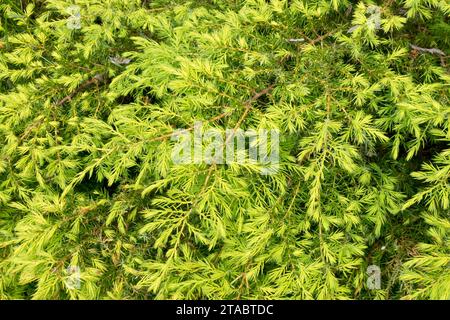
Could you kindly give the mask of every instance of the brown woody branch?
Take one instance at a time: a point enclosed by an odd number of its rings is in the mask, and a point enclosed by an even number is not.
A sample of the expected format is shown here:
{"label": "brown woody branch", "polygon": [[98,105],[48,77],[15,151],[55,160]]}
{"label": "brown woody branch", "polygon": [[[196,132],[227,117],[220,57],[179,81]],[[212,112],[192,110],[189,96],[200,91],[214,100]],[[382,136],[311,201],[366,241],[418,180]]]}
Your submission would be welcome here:
{"label": "brown woody branch", "polygon": [[105,76],[101,74],[96,74],[94,77],[84,82],[70,94],[59,100],[53,105],[58,106],[60,106],[73,99],[73,97],[90,86],[94,84],[99,84],[105,82],[107,80]]}
{"label": "brown woody branch", "polygon": [[[244,113],[238,121],[234,129],[234,133],[237,130],[247,116],[251,108],[251,104],[263,96],[267,94],[273,89],[275,85],[273,84],[254,94],[251,98],[244,102],[245,109]],[[169,133],[149,140],[149,142],[162,141],[170,138],[177,133]],[[211,118],[206,122],[214,122],[223,118],[231,114],[230,112],[225,112]],[[196,127],[192,126],[183,130],[185,132],[191,131]],[[228,136],[232,137],[233,135]]]}

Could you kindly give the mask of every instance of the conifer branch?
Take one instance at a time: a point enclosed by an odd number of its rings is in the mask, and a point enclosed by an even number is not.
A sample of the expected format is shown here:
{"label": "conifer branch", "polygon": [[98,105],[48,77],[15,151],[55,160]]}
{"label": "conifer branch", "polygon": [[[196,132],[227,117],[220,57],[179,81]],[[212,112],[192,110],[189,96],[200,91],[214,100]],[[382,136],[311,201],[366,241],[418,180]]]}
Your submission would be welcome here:
{"label": "conifer branch", "polygon": [[68,95],[61,99],[57,101],[54,105],[58,107],[59,106],[61,106],[67,102],[71,101],[77,94],[83,91],[89,87],[94,84],[99,84],[107,82],[107,79],[105,75],[101,74],[96,74],[95,76],[88,80],[84,82]]}

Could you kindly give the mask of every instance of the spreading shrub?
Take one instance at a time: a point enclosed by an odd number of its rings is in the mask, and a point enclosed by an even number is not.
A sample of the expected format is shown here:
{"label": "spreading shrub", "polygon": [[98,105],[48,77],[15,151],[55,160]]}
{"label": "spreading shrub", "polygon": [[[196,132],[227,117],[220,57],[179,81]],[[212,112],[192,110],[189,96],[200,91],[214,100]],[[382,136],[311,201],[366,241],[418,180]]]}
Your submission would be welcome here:
{"label": "spreading shrub", "polygon": [[[1,0],[0,11],[0,298],[12,299],[450,299],[450,109],[449,100],[450,4],[442,0],[367,1],[325,0],[168,1],[126,0]],[[190,132],[199,120],[203,129],[279,130],[279,171],[262,175],[259,163],[174,163],[172,155],[176,142],[171,134],[178,128]],[[378,270],[379,286],[370,286],[371,270]]]}

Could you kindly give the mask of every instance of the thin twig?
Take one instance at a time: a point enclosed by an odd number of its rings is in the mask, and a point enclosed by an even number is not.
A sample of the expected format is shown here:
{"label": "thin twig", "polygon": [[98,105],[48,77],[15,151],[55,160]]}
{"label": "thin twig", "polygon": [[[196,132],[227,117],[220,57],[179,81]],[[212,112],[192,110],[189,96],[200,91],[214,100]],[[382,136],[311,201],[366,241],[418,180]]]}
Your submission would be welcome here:
{"label": "thin twig", "polygon": [[93,84],[96,84],[101,83],[106,81],[106,77],[105,76],[101,74],[97,74],[92,78],[84,82],[70,94],[59,100],[53,105],[58,106],[60,106],[73,99],[74,96],[85,89]]}
{"label": "thin twig", "polygon": [[410,45],[412,49],[420,52],[424,52],[432,54],[440,55],[441,56],[445,56],[445,54],[442,50],[435,48],[424,48],[411,44]]}

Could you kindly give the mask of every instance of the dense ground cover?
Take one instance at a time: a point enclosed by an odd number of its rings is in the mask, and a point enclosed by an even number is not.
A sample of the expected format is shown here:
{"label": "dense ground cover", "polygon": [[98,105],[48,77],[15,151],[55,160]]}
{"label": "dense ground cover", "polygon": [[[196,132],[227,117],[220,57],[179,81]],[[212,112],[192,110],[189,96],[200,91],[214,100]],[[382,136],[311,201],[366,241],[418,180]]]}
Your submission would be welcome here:
{"label": "dense ground cover", "polygon": [[[0,252],[0,298],[9,299],[450,299],[450,155],[449,82],[450,6],[447,1],[431,0],[380,1],[312,0],[230,1],[64,0],[0,0]],[[173,163],[174,129],[192,129],[196,121],[203,121],[203,129],[279,129],[279,170],[274,174],[261,174],[259,163]]]}

